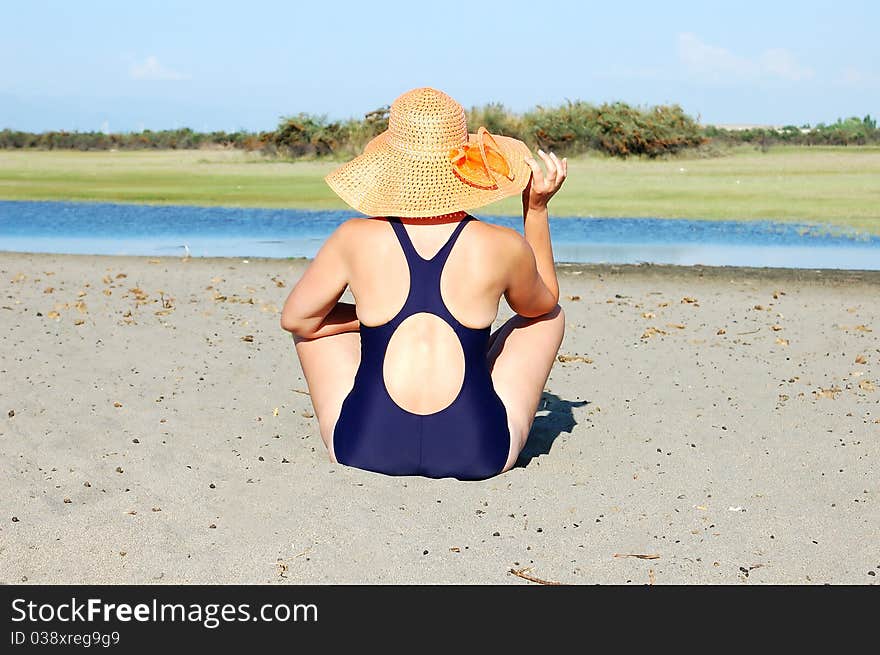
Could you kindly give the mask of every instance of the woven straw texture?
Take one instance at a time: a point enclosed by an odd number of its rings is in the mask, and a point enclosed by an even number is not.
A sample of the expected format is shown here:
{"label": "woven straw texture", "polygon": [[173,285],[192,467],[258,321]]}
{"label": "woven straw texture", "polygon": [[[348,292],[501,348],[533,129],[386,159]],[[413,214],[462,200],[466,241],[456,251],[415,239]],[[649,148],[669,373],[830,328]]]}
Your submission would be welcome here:
{"label": "woven straw texture", "polygon": [[478,188],[457,176],[449,156],[450,152],[468,143],[477,144],[477,134],[468,134],[464,109],[448,95],[433,88],[426,87],[410,90],[397,98],[390,108],[388,129],[370,141],[362,154],[338,168],[325,177],[325,181],[346,203],[364,214],[378,216],[428,217],[475,208],[524,191],[532,171],[523,159],[531,154],[525,143],[514,138],[492,135],[501,153],[509,164],[513,177],[512,181],[501,175],[492,175],[498,187],[494,189]]}

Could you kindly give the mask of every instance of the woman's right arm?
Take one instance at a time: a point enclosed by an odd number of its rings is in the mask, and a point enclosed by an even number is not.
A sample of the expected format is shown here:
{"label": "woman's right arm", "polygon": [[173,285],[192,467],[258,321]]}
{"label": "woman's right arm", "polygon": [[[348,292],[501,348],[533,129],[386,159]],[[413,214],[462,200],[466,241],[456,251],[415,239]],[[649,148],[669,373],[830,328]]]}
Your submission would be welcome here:
{"label": "woman's right arm", "polygon": [[525,159],[532,170],[532,176],[523,193],[524,229],[525,239],[518,239],[519,247],[513,258],[510,280],[505,295],[507,302],[516,313],[528,317],[536,317],[549,312],[558,304],[559,290],[552,250],[547,206],[550,199],[559,189],[567,176],[567,159],[559,160],[554,153],[548,155],[539,149],[539,153],[547,168],[546,177],[534,158]]}

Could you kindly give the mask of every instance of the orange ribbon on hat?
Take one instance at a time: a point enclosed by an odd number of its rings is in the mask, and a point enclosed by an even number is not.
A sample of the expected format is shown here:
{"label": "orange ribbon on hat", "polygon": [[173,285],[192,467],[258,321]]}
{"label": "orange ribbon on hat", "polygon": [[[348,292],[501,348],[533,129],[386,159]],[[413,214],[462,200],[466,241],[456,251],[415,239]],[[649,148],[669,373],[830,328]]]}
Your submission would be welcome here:
{"label": "orange ribbon on hat", "polygon": [[505,158],[495,140],[485,127],[480,127],[477,132],[477,144],[469,143],[449,151],[449,158],[454,172],[463,182],[482,189],[493,190],[499,188],[496,176],[504,177],[511,181],[516,177],[507,159]]}

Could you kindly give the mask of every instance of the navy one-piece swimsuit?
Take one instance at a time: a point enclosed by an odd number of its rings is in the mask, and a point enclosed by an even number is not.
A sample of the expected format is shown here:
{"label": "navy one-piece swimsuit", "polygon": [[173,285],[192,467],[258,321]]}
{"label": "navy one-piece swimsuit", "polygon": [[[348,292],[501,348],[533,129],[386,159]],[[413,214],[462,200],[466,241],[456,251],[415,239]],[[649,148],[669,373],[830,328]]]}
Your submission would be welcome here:
{"label": "navy one-piece swimsuit", "polygon": [[[394,318],[379,326],[360,325],[361,359],[352,388],[344,399],[333,436],[333,446],[337,460],[345,465],[391,475],[419,475],[434,478],[450,477],[466,480],[484,479],[499,474],[506,462],[511,444],[505,407],[494,389],[486,357],[491,325],[478,329],[466,327],[456,320],[443,302],[440,291],[441,274],[449,253],[465,225],[476,218],[467,215],[455,228],[449,239],[433,258],[425,259],[417,253],[400,219],[395,217],[388,219],[400,243],[409,267],[410,287],[404,306]],[[414,414],[396,404],[389,394],[383,378],[383,365],[390,338],[405,319],[419,312],[427,312],[445,320],[457,336],[464,354],[464,376],[462,385],[453,403],[431,414]],[[430,388],[431,380],[425,379],[424,384]]]}

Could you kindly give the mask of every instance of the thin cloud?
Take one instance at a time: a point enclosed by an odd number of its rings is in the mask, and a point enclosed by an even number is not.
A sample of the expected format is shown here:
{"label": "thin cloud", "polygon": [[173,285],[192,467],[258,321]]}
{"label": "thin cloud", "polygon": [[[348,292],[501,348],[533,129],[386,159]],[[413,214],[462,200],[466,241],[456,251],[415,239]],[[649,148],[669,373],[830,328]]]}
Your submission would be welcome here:
{"label": "thin cloud", "polygon": [[796,81],[813,78],[813,69],[800,65],[792,53],[782,48],[776,48],[767,50],[757,57],[752,58],[738,55],[727,49],[706,43],[693,33],[680,33],[678,37],[678,53],[679,59],[691,73],[716,79],[735,78],[775,78]]}
{"label": "thin cloud", "polygon": [[148,56],[143,62],[130,64],[129,73],[131,78],[137,80],[184,80],[189,79],[189,75],[184,74],[167,67],[160,63],[156,56]]}
{"label": "thin cloud", "polygon": [[847,67],[840,75],[836,81],[839,84],[847,86],[867,88],[880,84],[880,76],[871,72],[862,70],[854,67]]}

